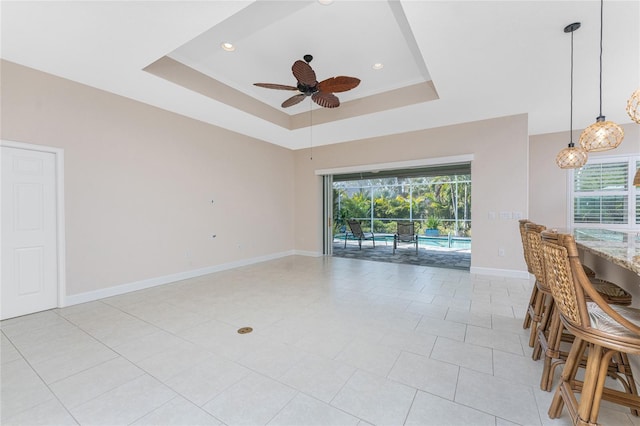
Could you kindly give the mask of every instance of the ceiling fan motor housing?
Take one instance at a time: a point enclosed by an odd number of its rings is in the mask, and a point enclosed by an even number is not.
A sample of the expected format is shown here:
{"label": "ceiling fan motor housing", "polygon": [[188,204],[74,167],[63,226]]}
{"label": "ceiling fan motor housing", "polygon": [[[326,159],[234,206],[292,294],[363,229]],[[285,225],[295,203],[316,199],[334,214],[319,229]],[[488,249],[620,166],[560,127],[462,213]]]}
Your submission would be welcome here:
{"label": "ceiling fan motor housing", "polygon": [[297,85],[298,90],[303,93],[307,96],[309,96],[318,91],[317,83],[317,81],[315,85],[311,86],[304,84],[299,82]]}

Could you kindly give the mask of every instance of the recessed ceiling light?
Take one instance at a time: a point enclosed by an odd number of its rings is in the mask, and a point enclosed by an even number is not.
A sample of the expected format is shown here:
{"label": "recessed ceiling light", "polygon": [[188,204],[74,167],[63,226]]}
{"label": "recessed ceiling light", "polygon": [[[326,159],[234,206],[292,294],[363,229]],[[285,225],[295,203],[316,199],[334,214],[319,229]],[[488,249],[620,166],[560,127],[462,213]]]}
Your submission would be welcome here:
{"label": "recessed ceiling light", "polygon": [[319,3],[323,5],[329,5],[334,1],[332,0],[318,0]]}
{"label": "recessed ceiling light", "polygon": [[223,42],[221,45],[222,49],[226,51],[231,52],[235,50],[235,46],[231,43],[227,42]]}
{"label": "recessed ceiling light", "polygon": [[372,68],[375,70],[379,70],[383,68],[385,66],[381,63],[377,63],[373,64]]}

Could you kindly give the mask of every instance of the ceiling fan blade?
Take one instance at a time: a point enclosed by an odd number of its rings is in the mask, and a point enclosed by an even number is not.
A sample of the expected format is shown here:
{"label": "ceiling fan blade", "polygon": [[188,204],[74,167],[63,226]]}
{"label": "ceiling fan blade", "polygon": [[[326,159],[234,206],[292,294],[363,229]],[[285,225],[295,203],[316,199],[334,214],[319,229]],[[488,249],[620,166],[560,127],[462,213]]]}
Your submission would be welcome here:
{"label": "ceiling fan blade", "polygon": [[254,83],[255,86],[257,86],[265,88],[283,90],[298,90],[298,88],[293,86],[277,84],[267,83]]}
{"label": "ceiling fan blade", "polygon": [[336,96],[329,92],[317,92],[312,95],[312,100],[319,105],[326,108],[334,108],[340,106],[340,101]]}
{"label": "ceiling fan blade", "polygon": [[317,84],[316,74],[315,73],[308,63],[298,60],[292,65],[292,70],[293,74],[299,83],[312,87]]}
{"label": "ceiling fan blade", "polygon": [[317,84],[320,91],[337,93],[338,92],[342,92],[350,90],[358,86],[361,80],[354,77],[342,76],[335,77],[329,78]]}
{"label": "ceiling fan blade", "polygon": [[306,96],[305,94],[302,93],[295,95],[285,101],[280,105],[284,108],[286,108],[297,104],[301,102]]}

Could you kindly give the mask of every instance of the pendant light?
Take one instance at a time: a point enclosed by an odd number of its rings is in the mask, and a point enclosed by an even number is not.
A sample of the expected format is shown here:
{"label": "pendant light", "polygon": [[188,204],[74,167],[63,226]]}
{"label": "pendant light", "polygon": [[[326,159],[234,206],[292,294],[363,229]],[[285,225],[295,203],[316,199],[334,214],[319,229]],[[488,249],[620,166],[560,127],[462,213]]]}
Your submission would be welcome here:
{"label": "pendant light", "polygon": [[638,169],[634,177],[634,183],[633,181],[634,186],[639,187],[640,187],[640,169]]}
{"label": "pendant light", "polygon": [[605,117],[602,113],[602,78],[603,24],[603,6],[604,0],[601,0],[600,15],[600,55],[599,59],[600,63],[599,78],[600,82],[599,91],[600,94],[599,101],[600,106],[599,115],[594,123],[585,129],[580,136],[580,145],[586,152],[603,151],[613,149],[620,145],[624,137],[624,133],[621,127],[611,121],[606,121]]}
{"label": "pendant light", "polygon": [[[640,124],[640,87],[632,94],[628,101],[626,110],[630,118],[636,123]],[[639,179],[640,181],[640,176]]]}
{"label": "pendant light", "polygon": [[570,140],[568,147],[560,151],[556,157],[556,163],[560,168],[564,169],[579,168],[585,165],[588,159],[588,153],[579,147],[575,147],[573,140],[573,127],[572,123],[573,111],[573,32],[579,28],[581,24],[578,22],[567,25],[564,29],[564,33],[571,33],[571,44],[570,89],[570,128],[569,132]]}

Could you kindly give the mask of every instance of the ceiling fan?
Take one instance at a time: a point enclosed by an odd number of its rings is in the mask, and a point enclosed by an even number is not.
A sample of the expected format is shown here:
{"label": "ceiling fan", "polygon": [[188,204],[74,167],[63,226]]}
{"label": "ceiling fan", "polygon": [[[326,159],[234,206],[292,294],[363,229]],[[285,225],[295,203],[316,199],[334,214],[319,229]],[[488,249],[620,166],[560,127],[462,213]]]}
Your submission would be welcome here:
{"label": "ceiling fan", "polygon": [[293,86],[269,83],[253,83],[256,86],[273,89],[284,90],[300,91],[301,93],[295,95],[282,102],[281,107],[286,108],[295,105],[301,102],[305,97],[310,96],[313,101],[322,107],[329,108],[334,108],[339,106],[340,102],[338,98],[334,93],[348,91],[358,86],[361,80],[354,77],[342,76],[332,77],[320,82],[316,81],[316,74],[309,64],[313,60],[313,55],[304,55],[304,62],[300,60],[295,61],[292,67],[293,76],[297,79],[297,86]]}

